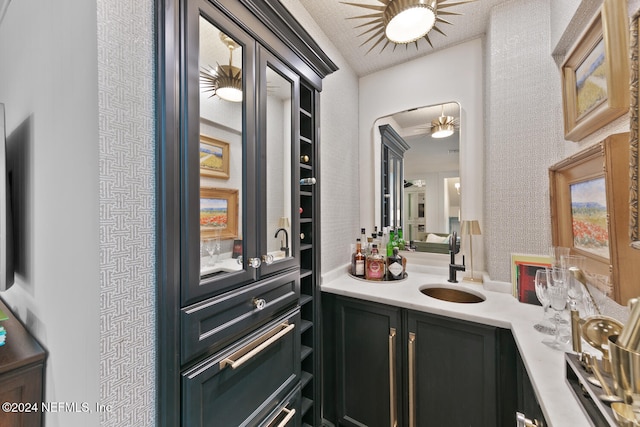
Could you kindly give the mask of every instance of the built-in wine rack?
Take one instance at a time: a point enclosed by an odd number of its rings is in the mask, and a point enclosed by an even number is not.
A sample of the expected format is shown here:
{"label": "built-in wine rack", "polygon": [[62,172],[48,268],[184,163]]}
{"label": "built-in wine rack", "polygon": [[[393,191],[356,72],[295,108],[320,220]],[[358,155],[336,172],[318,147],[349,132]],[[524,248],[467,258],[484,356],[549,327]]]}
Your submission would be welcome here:
{"label": "built-in wine rack", "polygon": [[318,177],[319,167],[319,157],[317,115],[317,92],[301,83],[300,92],[300,133],[299,137],[300,151],[300,177],[301,181],[300,194],[300,269],[301,295],[300,300],[302,320],[301,331],[302,395],[302,414],[303,426],[313,426],[320,425],[320,377],[319,373],[320,361],[319,341],[320,337],[319,307],[320,299],[318,282],[320,273],[319,260],[319,200],[320,190]]}

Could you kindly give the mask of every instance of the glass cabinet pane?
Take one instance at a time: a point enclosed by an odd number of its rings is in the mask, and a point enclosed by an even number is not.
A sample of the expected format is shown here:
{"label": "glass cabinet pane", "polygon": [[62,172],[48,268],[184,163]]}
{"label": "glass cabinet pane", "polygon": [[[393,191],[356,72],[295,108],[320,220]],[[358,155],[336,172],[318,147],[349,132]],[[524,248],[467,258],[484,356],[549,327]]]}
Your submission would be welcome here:
{"label": "glass cabinet pane", "polygon": [[201,277],[227,274],[244,269],[242,257],[243,247],[243,192],[246,186],[243,168],[243,47],[235,40],[200,15],[199,24],[199,71],[200,149],[199,153],[200,185],[200,238],[201,244],[200,273]]}
{"label": "glass cabinet pane", "polygon": [[265,134],[266,138],[266,213],[267,221],[265,233],[266,249],[268,255],[275,261],[291,256],[291,240],[292,204],[291,200],[292,188],[291,176],[292,140],[291,122],[292,114],[292,83],[268,66],[266,72],[267,79],[266,124]]}

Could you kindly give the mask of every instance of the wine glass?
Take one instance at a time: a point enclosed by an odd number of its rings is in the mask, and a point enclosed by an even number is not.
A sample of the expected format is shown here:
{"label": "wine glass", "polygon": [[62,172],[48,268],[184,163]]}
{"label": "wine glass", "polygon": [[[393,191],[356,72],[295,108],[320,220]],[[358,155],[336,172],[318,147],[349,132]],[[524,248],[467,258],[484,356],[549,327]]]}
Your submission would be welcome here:
{"label": "wine glass", "polygon": [[[569,306],[571,310],[577,309],[577,304],[583,295],[583,285],[571,274],[568,274],[568,289]],[[578,255],[563,255],[561,258],[561,265],[568,273],[572,270],[577,269],[584,272],[585,257]]]}
{"label": "wine glass", "polygon": [[595,274],[586,274],[587,280],[587,287],[589,291],[584,293],[583,298],[583,304],[585,312],[585,316],[589,316],[602,314],[607,300],[611,292],[611,284],[609,275]]}
{"label": "wine glass", "polygon": [[218,258],[220,254],[220,237],[215,237],[213,238],[205,239],[203,242],[203,247],[207,253],[209,257],[209,259],[206,265],[210,266],[216,263]]}
{"label": "wine glass", "polygon": [[[560,321],[562,312],[566,309],[567,301],[568,288],[566,280],[559,279],[555,280],[553,272],[553,267],[546,271],[550,272],[547,276],[547,294],[551,308],[556,312],[552,318],[552,319],[556,326],[554,337],[553,339],[545,339],[542,342],[552,348],[560,350],[562,349],[564,344],[560,339]],[[563,274],[557,272],[556,277],[563,278]]]}
{"label": "wine glass", "polygon": [[554,266],[560,266],[561,258],[564,256],[568,256],[570,253],[570,248],[566,247],[562,247],[556,246],[558,247],[551,247],[550,249],[551,265]]}
{"label": "wine glass", "polygon": [[545,268],[537,269],[534,281],[536,295],[543,308],[543,315],[542,320],[534,325],[534,328],[539,332],[550,335],[555,333],[555,325],[549,321],[548,318],[549,299],[547,293],[547,272]]}

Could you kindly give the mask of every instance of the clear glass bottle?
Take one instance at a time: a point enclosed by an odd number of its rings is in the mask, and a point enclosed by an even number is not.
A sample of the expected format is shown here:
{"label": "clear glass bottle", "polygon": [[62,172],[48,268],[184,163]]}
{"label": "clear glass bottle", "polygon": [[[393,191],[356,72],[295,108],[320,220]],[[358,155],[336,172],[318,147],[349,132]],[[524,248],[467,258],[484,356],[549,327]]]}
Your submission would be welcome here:
{"label": "clear glass bottle", "polygon": [[385,276],[385,262],[384,258],[378,251],[377,245],[373,243],[371,254],[366,257],[365,279],[375,281],[380,281],[384,280]]}
{"label": "clear glass bottle", "polygon": [[404,257],[399,254],[399,250],[398,246],[393,248],[392,256],[387,258],[387,275],[386,273],[387,280],[393,281],[394,280],[400,280],[404,278],[405,272],[405,268]]}

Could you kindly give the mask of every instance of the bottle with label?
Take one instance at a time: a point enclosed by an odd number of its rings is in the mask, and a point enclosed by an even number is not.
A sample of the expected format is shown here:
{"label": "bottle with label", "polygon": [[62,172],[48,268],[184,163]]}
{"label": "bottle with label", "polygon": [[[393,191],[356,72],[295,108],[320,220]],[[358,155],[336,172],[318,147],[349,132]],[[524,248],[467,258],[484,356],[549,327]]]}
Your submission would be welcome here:
{"label": "bottle with label", "polygon": [[362,251],[362,248],[360,239],[357,239],[356,243],[356,247],[355,251],[352,256],[352,267],[351,272],[353,276],[361,278],[365,278],[365,262],[366,258]]}
{"label": "bottle with label", "polygon": [[399,248],[394,246],[392,256],[387,258],[387,280],[400,280],[404,278],[405,270],[405,266],[404,257],[399,254]]}
{"label": "bottle with label", "polygon": [[367,237],[366,244],[364,251],[367,256],[371,254],[371,252],[373,241],[372,237]]}
{"label": "bottle with label", "polygon": [[385,274],[385,264],[384,257],[378,252],[378,248],[376,244],[373,244],[372,247],[371,254],[366,257],[365,272],[365,279],[375,281],[380,281],[384,280]]}

